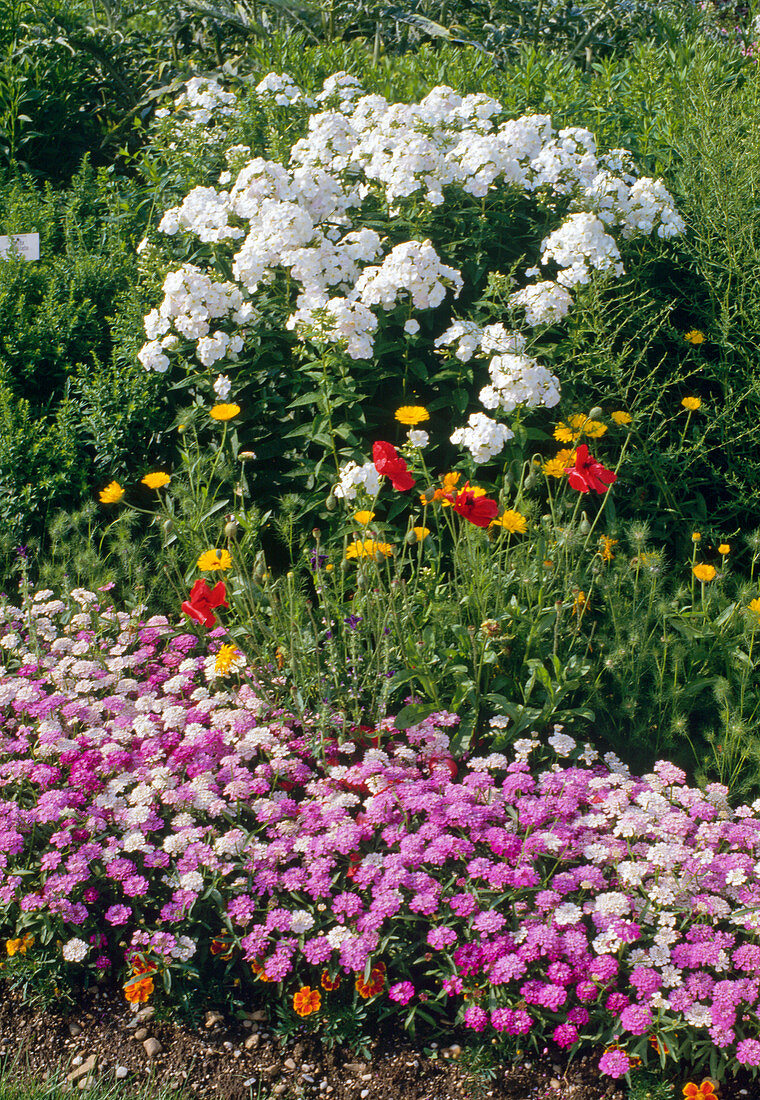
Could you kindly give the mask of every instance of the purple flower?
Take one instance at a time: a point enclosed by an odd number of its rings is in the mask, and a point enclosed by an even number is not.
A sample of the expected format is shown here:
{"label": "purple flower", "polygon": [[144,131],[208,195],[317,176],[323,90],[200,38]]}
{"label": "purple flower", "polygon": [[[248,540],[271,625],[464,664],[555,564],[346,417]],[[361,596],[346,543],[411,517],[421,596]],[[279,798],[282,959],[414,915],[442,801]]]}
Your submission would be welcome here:
{"label": "purple flower", "polygon": [[642,1005],[630,1005],[621,1012],[620,1018],[621,1024],[625,1030],[629,1031],[634,1034],[639,1035],[646,1033],[651,1028],[652,1022],[652,1017],[650,1009]]}
{"label": "purple flower", "polygon": [[105,919],[111,924],[117,926],[126,924],[130,917],[132,912],[130,908],[121,904],[117,904],[112,906],[105,912]]}
{"label": "purple flower", "polygon": [[737,1044],[736,1051],[736,1060],[742,1065],[753,1067],[760,1066],[760,1041],[753,1039],[744,1039]]}
{"label": "purple flower", "polygon": [[407,1005],[414,995],[415,991],[413,984],[407,980],[390,986],[388,993],[389,999],[403,1005]]}
{"label": "purple flower", "polygon": [[566,1023],[556,1027],[553,1032],[554,1041],[563,1049],[570,1046],[578,1040],[579,1035],[576,1027],[571,1023]]}
{"label": "purple flower", "polygon": [[624,1051],[615,1049],[604,1053],[600,1059],[599,1064],[599,1069],[605,1074],[614,1078],[618,1078],[623,1076],[630,1070],[630,1061],[628,1056]]}
{"label": "purple flower", "polygon": [[484,1030],[488,1022],[488,1013],[483,1009],[478,1006],[471,1005],[464,1011],[464,1022],[467,1027],[473,1030],[480,1032]]}

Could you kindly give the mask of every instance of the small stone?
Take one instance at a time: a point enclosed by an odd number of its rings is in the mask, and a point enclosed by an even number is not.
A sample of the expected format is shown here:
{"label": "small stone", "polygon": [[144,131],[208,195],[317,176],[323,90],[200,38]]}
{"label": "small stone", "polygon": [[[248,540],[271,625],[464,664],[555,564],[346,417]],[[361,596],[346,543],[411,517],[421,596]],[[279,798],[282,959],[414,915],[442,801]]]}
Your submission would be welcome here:
{"label": "small stone", "polygon": [[141,1023],[145,1023],[151,1020],[155,1017],[155,1007],[151,1005],[146,1005],[139,1009],[136,1019]]}
{"label": "small stone", "polygon": [[71,1021],[68,1026],[69,1033],[71,1037],[75,1037],[81,1034],[83,1029],[76,1021]]}
{"label": "small stone", "polygon": [[360,1095],[360,1097],[364,1100],[369,1096],[369,1089],[364,1088],[366,1089],[361,1090]]}
{"label": "small stone", "polygon": [[76,1067],[81,1066],[84,1060],[84,1056],[78,1053],[72,1060],[72,1066]]}
{"label": "small stone", "polygon": [[116,1067],[115,1074],[116,1079],[121,1080],[125,1079],[128,1075],[129,1071],[127,1067],[120,1065]]}
{"label": "small stone", "polygon": [[91,1074],[96,1070],[98,1059],[98,1054],[92,1054],[79,1064],[67,1074],[66,1081],[70,1084],[78,1083],[81,1080]]}
{"label": "small stone", "polygon": [[160,1042],[154,1037],[150,1037],[143,1042],[143,1048],[150,1059],[154,1057],[163,1051],[163,1048]]}
{"label": "small stone", "polygon": [[360,1074],[360,1080],[367,1081],[372,1079],[372,1074],[370,1073]]}
{"label": "small stone", "polygon": [[260,1037],[257,1032],[246,1038],[244,1045],[245,1049],[248,1050],[254,1049],[259,1046],[260,1041]]}
{"label": "small stone", "polygon": [[263,1010],[258,1010],[251,1015],[251,1019],[258,1022],[267,1022],[267,1013]]}
{"label": "small stone", "polygon": [[257,1077],[252,1077],[243,1081],[243,1088],[250,1088],[255,1085],[257,1081]]}
{"label": "small stone", "polygon": [[554,1089],[560,1089],[560,1081],[556,1077],[550,1078],[550,1087]]}
{"label": "small stone", "polygon": [[353,1062],[345,1064],[345,1069],[353,1073],[358,1075],[363,1073],[366,1068],[366,1064],[364,1063]]}
{"label": "small stone", "polygon": [[283,1063],[284,1068],[290,1071],[295,1071],[297,1067],[296,1063],[293,1058],[289,1057],[290,1058],[285,1059]]}
{"label": "small stone", "polygon": [[206,1013],[204,1024],[205,1028],[209,1030],[224,1023],[224,1017],[217,1011],[211,1011],[211,1010]]}
{"label": "small stone", "polygon": [[252,1023],[250,1019],[247,1019],[243,1020],[242,1025],[244,1029],[249,1029],[252,1027]]}
{"label": "small stone", "polygon": [[133,1040],[138,1041],[142,1041],[148,1038],[149,1032],[147,1028],[143,1027],[139,1027],[134,1033]]}
{"label": "small stone", "polygon": [[233,1050],[234,1045],[231,1041],[227,1040],[228,1041],[224,1041],[222,1045],[225,1050],[229,1051]]}
{"label": "small stone", "polygon": [[302,1073],[302,1080],[307,1082],[310,1084],[314,1084],[314,1077],[307,1073]]}
{"label": "small stone", "polygon": [[285,1083],[274,1086],[273,1091],[273,1095],[281,1095],[287,1090],[288,1086]]}
{"label": "small stone", "polygon": [[233,1058],[238,1060],[241,1056],[242,1052],[240,1049],[235,1049],[233,1052]]}

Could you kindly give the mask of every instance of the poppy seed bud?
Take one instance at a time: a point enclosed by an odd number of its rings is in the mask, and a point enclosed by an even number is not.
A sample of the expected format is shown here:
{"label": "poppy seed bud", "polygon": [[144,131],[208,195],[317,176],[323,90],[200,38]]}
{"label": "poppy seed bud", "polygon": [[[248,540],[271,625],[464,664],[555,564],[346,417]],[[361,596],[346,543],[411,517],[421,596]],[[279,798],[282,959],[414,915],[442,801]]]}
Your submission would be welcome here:
{"label": "poppy seed bud", "polygon": [[326,498],[325,505],[326,509],[330,512],[334,512],[337,507],[337,501],[334,495],[332,493]]}
{"label": "poppy seed bud", "polygon": [[162,526],[164,533],[167,536],[174,532],[174,526],[172,518],[166,518],[163,522]]}
{"label": "poppy seed bud", "polygon": [[588,415],[588,419],[595,420],[601,418],[603,415],[603,411],[600,407],[596,406],[589,411]]}
{"label": "poppy seed bud", "polygon": [[226,538],[231,539],[235,537],[239,529],[239,526],[236,520],[231,519],[225,524],[224,533]]}
{"label": "poppy seed bud", "polygon": [[579,525],[579,529],[582,535],[587,535],[591,532],[591,525],[589,521],[585,511],[582,514],[581,521]]}

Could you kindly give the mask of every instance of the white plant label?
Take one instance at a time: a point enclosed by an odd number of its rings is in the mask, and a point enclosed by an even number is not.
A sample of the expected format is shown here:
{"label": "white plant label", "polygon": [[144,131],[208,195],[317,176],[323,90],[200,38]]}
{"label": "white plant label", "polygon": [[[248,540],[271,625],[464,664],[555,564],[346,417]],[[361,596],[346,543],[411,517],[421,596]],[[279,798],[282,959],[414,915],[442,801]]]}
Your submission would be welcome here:
{"label": "white plant label", "polygon": [[39,261],[40,251],[39,245],[40,241],[38,233],[27,233],[25,234],[14,234],[10,236],[0,236],[0,256],[5,256],[12,252],[17,250],[21,257],[28,261]]}

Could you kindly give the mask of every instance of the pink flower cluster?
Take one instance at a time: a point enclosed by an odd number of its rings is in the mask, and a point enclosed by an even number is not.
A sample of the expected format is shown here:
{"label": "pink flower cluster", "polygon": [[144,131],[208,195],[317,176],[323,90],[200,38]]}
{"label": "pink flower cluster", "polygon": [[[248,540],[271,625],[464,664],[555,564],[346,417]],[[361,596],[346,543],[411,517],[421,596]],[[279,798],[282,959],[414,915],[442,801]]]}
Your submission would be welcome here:
{"label": "pink flower cluster", "polygon": [[157,616],[145,622],[99,607],[93,594],[75,590],[73,609],[41,592],[23,609],[7,605],[0,612],[0,646],[6,666],[0,685],[0,933],[38,933],[37,942],[90,942],[77,967],[124,966],[116,944],[161,955],[167,966],[196,964],[199,982],[214,936],[228,934],[238,968],[293,985],[315,983],[324,967],[354,974],[382,960],[387,965],[390,998],[402,1008],[423,999],[459,1010],[468,1028],[553,1040],[561,1049],[592,1040],[618,1044],[603,1056],[602,1068],[617,1076],[650,1051],[649,1037],[691,1033],[747,1067],[759,1066],[760,951],[760,805],[730,809],[724,788],[690,789],[678,768],[661,762],[649,776],[634,777],[613,757],[593,766],[570,762],[535,767],[494,754],[451,767],[448,731],[457,717],[439,712],[402,734],[389,719],[374,731],[355,730],[351,741],[267,709],[250,685],[207,679],[208,663],[195,636]]}

